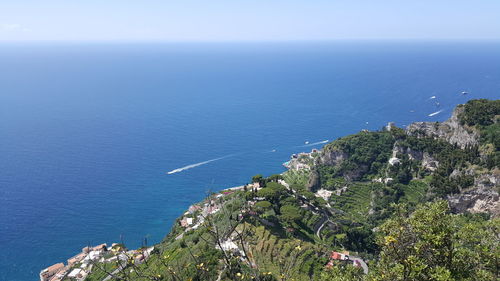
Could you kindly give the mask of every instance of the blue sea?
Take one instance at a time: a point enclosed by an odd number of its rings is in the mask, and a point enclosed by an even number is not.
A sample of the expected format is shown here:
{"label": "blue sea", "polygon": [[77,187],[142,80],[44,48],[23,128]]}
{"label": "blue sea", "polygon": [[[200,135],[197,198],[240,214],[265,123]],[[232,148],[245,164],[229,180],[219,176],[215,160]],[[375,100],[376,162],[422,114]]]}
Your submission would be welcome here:
{"label": "blue sea", "polygon": [[[130,248],[138,247],[146,237],[149,244],[159,242],[169,231],[174,221],[191,204],[202,199],[208,191],[245,184],[255,174],[269,175],[285,171],[281,164],[293,154],[323,145],[307,145],[330,140],[365,129],[376,130],[393,120],[400,127],[415,121],[442,121],[449,117],[454,106],[473,98],[499,99],[500,95],[500,42],[353,42],[216,43],[0,43],[0,280],[37,280],[40,269],[67,259],[89,244],[118,242],[122,238]],[[463,90],[470,93],[465,96],[459,95]]]}

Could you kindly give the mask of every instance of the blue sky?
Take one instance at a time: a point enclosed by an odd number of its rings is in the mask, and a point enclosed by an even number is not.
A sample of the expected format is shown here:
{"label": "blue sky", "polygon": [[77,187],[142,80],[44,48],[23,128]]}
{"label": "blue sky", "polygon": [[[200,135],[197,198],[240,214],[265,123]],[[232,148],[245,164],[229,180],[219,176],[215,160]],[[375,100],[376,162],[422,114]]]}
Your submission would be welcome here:
{"label": "blue sky", "polygon": [[0,41],[41,40],[84,41],[91,40],[110,40],[145,41],[153,40],[176,41],[306,40],[369,39],[500,39],[500,0],[290,0],[86,0],[0,0]]}

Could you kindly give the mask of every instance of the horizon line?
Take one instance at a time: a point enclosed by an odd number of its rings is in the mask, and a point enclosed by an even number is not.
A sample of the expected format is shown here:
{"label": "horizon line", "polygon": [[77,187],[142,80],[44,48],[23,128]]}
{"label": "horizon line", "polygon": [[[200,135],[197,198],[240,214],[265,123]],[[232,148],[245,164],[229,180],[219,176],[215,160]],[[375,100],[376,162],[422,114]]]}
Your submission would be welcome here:
{"label": "horizon line", "polygon": [[33,39],[11,40],[2,40],[0,37],[0,44],[19,43],[25,44],[28,43],[139,43],[137,44],[146,43],[317,43],[340,42],[472,42],[500,42],[500,38],[345,38],[323,39],[264,39],[260,40],[254,39],[237,39],[233,40],[229,39],[225,40],[207,40],[187,39],[183,40],[163,39]]}

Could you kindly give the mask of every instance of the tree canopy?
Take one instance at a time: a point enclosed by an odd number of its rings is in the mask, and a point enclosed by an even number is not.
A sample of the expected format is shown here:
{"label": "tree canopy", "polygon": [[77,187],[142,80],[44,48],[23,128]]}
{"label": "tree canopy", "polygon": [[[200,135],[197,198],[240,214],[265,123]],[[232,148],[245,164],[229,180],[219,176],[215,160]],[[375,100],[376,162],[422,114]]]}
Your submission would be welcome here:
{"label": "tree canopy", "polygon": [[496,115],[500,115],[500,100],[495,100],[491,101],[486,99],[479,99],[475,100],[472,100],[468,102],[463,106],[464,108],[463,112],[459,116],[459,117],[463,123],[471,126],[478,125],[482,126],[486,126],[490,125],[494,123],[494,119]]}
{"label": "tree canopy", "polygon": [[451,215],[446,201],[442,200],[422,205],[413,214],[409,215],[403,204],[398,206],[395,215],[381,226],[381,234],[378,243],[381,248],[380,259],[376,268],[368,280],[386,281],[405,280],[497,280],[500,266],[500,246],[498,234],[500,230],[500,219],[495,219],[488,221],[477,216]]}
{"label": "tree canopy", "polygon": [[292,205],[285,205],[280,208],[281,218],[287,222],[290,223],[292,223],[300,219],[301,217],[301,212],[300,208]]}

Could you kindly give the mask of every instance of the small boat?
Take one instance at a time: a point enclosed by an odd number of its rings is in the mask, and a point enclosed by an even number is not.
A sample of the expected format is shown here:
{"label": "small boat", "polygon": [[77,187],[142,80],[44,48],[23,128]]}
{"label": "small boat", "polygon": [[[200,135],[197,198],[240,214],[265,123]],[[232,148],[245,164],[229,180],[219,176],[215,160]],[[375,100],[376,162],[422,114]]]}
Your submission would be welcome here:
{"label": "small boat", "polygon": [[306,146],[308,143],[309,145],[309,141],[305,141]]}
{"label": "small boat", "polygon": [[469,94],[467,91],[462,91],[461,94],[463,96]]}

